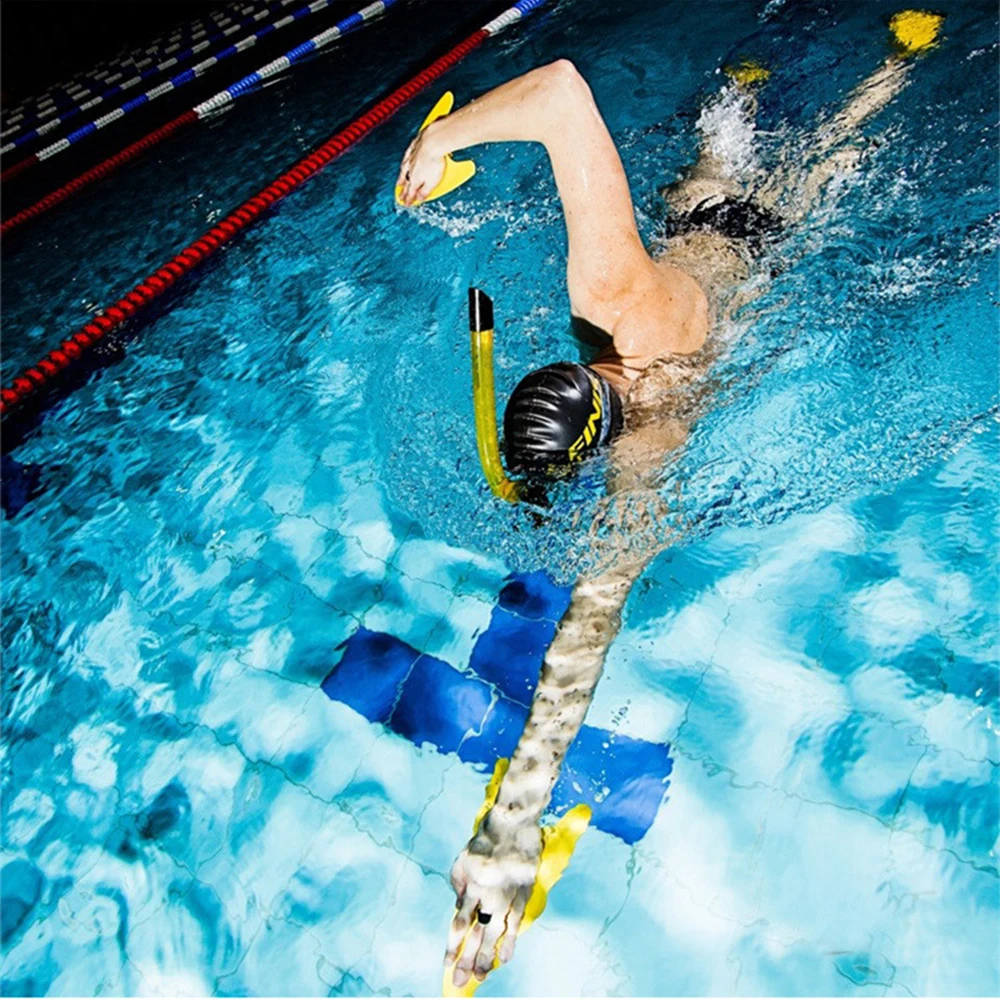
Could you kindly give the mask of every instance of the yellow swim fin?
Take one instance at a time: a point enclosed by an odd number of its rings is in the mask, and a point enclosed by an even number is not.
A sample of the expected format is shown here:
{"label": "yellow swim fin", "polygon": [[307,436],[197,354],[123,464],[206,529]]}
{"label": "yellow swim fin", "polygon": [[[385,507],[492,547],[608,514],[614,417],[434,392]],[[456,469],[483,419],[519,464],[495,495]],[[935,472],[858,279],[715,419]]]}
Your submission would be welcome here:
{"label": "yellow swim fin", "polygon": [[890,31],[898,47],[903,55],[914,55],[929,49],[937,42],[944,16],[927,11],[911,10],[897,12],[890,20]]}
{"label": "yellow swim fin", "polygon": [[724,71],[736,84],[745,89],[749,89],[753,85],[765,82],[771,76],[771,71],[760,63],[750,59],[743,59],[739,64],[724,67]]}
{"label": "yellow swim fin", "polygon": [[[458,188],[472,178],[476,172],[475,164],[472,160],[456,161],[449,155],[444,156],[445,166],[444,173],[441,180],[429,194],[428,196],[415,204],[423,204],[441,197]],[[424,121],[419,131],[421,132],[434,121],[449,114],[454,104],[454,94],[449,90],[440,98]],[[395,197],[397,204],[402,205],[401,196],[403,186],[397,185],[395,189]]]}
{"label": "yellow swim fin", "polygon": [[[554,826],[543,828],[541,856],[536,880],[517,934],[524,932],[544,912],[549,892],[562,876],[569,863],[578,841],[585,831],[591,818],[591,808],[585,804],[578,804],[558,820]],[[509,761],[502,757],[497,762],[482,805],[475,819],[473,833],[477,831],[485,816],[495,803],[502,780],[509,766]],[[461,989],[453,984],[454,965],[445,968],[442,990],[442,997],[473,997],[480,984],[474,975]],[[493,969],[499,965],[495,959]]]}

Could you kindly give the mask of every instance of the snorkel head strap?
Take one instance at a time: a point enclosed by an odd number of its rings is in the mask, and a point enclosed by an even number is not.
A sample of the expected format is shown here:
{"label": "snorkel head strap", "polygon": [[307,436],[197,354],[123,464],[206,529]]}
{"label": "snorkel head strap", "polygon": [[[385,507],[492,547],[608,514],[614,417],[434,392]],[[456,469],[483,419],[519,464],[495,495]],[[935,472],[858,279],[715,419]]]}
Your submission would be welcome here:
{"label": "snorkel head strap", "polygon": [[[603,376],[584,365],[564,362],[543,367],[522,379],[509,399],[503,419],[507,464],[510,471],[531,476],[560,474],[611,440],[622,428],[622,407],[619,395]],[[470,331],[472,351],[473,395],[478,451],[483,470],[493,494],[509,501],[530,500],[528,483],[512,481],[505,472],[501,460],[497,429],[492,357],[493,339],[493,303],[480,289],[469,288]]]}

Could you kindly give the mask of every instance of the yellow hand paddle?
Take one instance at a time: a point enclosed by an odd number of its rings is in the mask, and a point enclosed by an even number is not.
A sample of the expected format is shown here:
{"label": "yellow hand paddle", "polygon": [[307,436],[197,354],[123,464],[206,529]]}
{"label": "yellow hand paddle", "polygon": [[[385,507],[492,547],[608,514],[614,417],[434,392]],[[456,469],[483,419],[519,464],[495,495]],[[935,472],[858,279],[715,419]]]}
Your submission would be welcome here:
{"label": "yellow hand paddle", "polygon": [[740,87],[748,89],[757,84],[761,84],[767,81],[771,75],[771,71],[761,63],[751,59],[743,59],[737,64],[724,67],[724,72]]}
{"label": "yellow hand paddle", "polygon": [[[464,184],[474,176],[476,168],[472,160],[456,161],[448,154],[444,158],[444,172],[441,180],[425,198],[414,204],[423,204],[444,196]],[[449,90],[440,98],[424,121],[419,131],[421,132],[436,120],[449,114],[454,104],[454,94]],[[403,205],[401,198],[403,186],[398,184],[395,189],[396,204]]]}
{"label": "yellow hand paddle", "polygon": [[914,10],[906,10],[895,13],[890,21],[890,31],[903,55],[914,55],[929,49],[937,42],[944,16],[933,12]]}
{"label": "yellow hand paddle", "polygon": [[[569,863],[578,841],[585,831],[591,818],[591,808],[585,804],[578,804],[561,817],[554,826],[543,828],[541,856],[536,880],[518,931],[518,937],[542,914],[547,903],[548,894],[561,877]],[[508,769],[509,760],[502,758],[497,760],[492,778],[487,788],[484,802],[475,819],[473,833],[477,832],[485,816],[495,803],[502,780]],[[474,975],[463,987],[456,987],[453,982],[454,965],[445,968],[442,990],[442,997],[472,998],[481,983]],[[460,958],[465,942],[464,938],[455,962]],[[500,964],[494,957],[493,970]],[[503,940],[502,936],[497,944],[498,950]]]}

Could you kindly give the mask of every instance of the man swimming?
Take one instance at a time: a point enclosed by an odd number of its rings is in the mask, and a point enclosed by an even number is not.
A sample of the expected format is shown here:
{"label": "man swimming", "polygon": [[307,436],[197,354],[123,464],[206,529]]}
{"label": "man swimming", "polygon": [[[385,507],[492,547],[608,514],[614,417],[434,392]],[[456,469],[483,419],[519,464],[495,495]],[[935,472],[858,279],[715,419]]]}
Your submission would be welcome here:
{"label": "man swimming", "polygon": [[[578,402],[598,392],[603,404],[594,444],[613,441],[611,491],[648,501],[651,518],[662,501],[649,479],[669,452],[682,444],[698,408],[690,393],[712,358],[710,331],[752,274],[764,242],[809,209],[832,176],[857,166],[861,152],[851,141],[859,124],[886,104],[904,85],[917,44],[907,46],[894,27],[900,48],[854,91],[845,107],[819,131],[804,167],[773,176],[751,193],[734,178],[707,138],[696,166],[665,194],[675,216],[663,242],[648,252],[638,234],[629,187],[620,158],[588,85],[569,60],[559,60],[506,83],[422,131],[405,152],[398,178],[404,205],[419,204],[442,180],[445,155],[483,142],[529,141],[542,143],[550,159],[568,230],[567,282],[574,324],[603,345],[591,363],[550,365],[530,374],[514,389],[505,414],[505,446],[511,471],[538,472],[566,464],[591,410]],[[592,577],[579,580],[544,661],[529,716],[494,805],[453,867],[452,882],[459,903],[447,944],[446,965],[456,961],[453,983],[460,986],[512,957],[518,928],[535,881],[541,849],[540,822],[567,751],[584,720],[631,587],[649,561],[665,547],[660,543],[617,545]],[[750,113],[755,99],[749,83],[741,97]]]}

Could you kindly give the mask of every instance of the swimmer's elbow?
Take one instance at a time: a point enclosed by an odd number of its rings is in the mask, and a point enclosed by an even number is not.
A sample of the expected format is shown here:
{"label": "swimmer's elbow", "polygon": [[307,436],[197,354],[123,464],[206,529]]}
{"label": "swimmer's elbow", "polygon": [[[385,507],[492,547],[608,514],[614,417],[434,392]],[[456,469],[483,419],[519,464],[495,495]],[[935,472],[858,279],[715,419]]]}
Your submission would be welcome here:
{"label": "swimmer's elbow", "polygon": [[550,91],[570,101],[582,99],[589,100],[591,96],[590,89],[586,81],[573,62],[565,58],[561,58],[541,68],[540,72],[544,75],[547,87]]}
{"label": "swimmer's elbow", "polygon": [[566,86],[572,86],[583,79],[573,62],[566,58],[560,58],[542,68],[546,74],[554,80]]}

